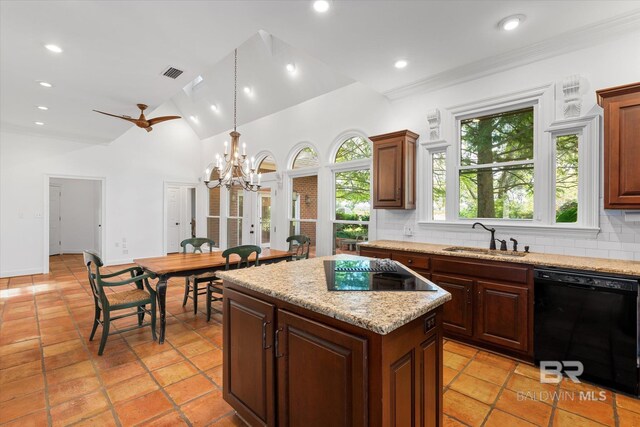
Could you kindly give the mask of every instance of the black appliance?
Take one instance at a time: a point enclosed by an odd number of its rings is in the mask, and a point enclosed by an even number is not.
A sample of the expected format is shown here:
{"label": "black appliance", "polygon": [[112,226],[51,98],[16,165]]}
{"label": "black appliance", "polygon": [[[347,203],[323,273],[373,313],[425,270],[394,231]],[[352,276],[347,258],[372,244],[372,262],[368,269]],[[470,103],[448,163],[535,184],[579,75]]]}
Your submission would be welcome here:
{"label": "black appliance", "polygon": [[324,268],[328,291],[436,291],[437,289],[433,284],[421,276],[415,275],[403,266],[391,260],[350,259],[346,260],[324,260]]}
{"label": "black appliance", "polygon": [[537,366],[542,361],[581,361],[585,371],[579,378],[607,387],[639,396],[640,370],[640,301],[638,297],[638,279],[614,276],[582,271],[548,269],[534,269],[535,291],[534,332],[534,356]]}

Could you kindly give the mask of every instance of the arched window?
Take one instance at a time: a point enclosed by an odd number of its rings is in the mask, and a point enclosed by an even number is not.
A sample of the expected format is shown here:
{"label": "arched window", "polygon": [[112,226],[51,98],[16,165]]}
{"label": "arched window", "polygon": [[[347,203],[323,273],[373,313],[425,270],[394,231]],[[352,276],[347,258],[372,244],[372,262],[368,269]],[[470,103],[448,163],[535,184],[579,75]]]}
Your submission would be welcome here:
{"label": "arched window", "polygon": [[340,146],[336,153],[335,162],[338,163],[362,159],[366,159],[371,157],[371,146],[363,137],[355,136],[357,137],[352,137],[344,141]]}
{"label": "arched window", "polygon": [[257,173],[268,173],[275,172],[276,170],[276,164],[275,159],[270,155],[266,155],[260,162],[257,168]]}
{"label": "arched window", "polygon": [[319,166],[319,162],[317,153],[312,147],[306,147],[301,149],[293,160],[292,169],[298,169],[310,167],[315,167]]}

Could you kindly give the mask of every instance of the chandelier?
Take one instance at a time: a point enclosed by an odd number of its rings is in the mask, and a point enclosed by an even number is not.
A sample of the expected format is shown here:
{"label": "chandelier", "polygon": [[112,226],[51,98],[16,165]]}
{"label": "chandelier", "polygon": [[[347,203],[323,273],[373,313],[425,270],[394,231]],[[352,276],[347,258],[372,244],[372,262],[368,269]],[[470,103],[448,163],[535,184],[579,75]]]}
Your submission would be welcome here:
{"label": "chandelier", "polygon": [[[239,139],[240,135],[237,131],[237,51],[235,48],[234,85],[234,123],[233,130],[230,134],[231,138],[230,153],[228,150],[229,146],[227,141],[224,142],[224,153],[221,157],[217,152],[215,158],[215,163],[210,163],[205,172],[204,182],[208,188],[212,189],[223,186],[229,189],[232,187],[240,187],[248,191],[258,191],[261,186],[261,173],[256,173],[256,165],[255,158],[247,159],[246,150],[246,143],[242,143],[242,154],[239,150]],[[214,174],[218,178],[211,178]]]}

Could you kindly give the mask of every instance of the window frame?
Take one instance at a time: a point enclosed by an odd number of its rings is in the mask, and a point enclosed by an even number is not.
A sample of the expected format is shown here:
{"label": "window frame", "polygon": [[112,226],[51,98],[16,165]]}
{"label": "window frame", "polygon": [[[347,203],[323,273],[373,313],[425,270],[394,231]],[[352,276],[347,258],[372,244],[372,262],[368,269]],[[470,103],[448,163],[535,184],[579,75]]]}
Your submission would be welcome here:
{"label": "window frame", "polygon": [[[555,101],[554,95],[555,85],[550,84],[514,93],[448,108],[451,125],[444,130],[450,132],[450,139],[421,142],[419,161],[426,174],[420,181],[424,186],[420,191],[425,201],[419,204],[418,222],[422,227],[447,231],[468,231],[473,222],[480,221],[487,225],[522,233],[546,235],[562,228],[564,236],[579,237],[594,237],[599,233],[598,220],[599,175],[597,166],[599,141],[598,116],[590,116],[554,121]],[[534,107],[534,215],[533,219],[459,218],[459,181],[461,148],[460,137],[460,120],[524,108]],[[584,136],[579,143],[579,211],[583,212],[576,223],[555,223],[555,135],[580,133]],[[432,216],[431,153],[446,150],[447,181],[446,186],[446,220],[434,220]]]}

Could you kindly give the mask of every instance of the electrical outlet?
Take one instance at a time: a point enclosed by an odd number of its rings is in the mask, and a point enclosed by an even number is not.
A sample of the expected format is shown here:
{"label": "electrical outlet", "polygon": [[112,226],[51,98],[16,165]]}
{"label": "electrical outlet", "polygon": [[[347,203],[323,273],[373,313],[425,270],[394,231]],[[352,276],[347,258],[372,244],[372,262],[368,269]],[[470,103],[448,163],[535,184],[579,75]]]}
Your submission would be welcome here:
{"label": "electrical outlet", "polygon": [[412,236],[413,234],[413,230],[411,226],[404,226],[404,235],[407,236]]}
{"label": "electrical outlet", "polygon": [[42,218],[43,216],[44,215],[40,212],[36,212],[34,215],[35,218]]}

